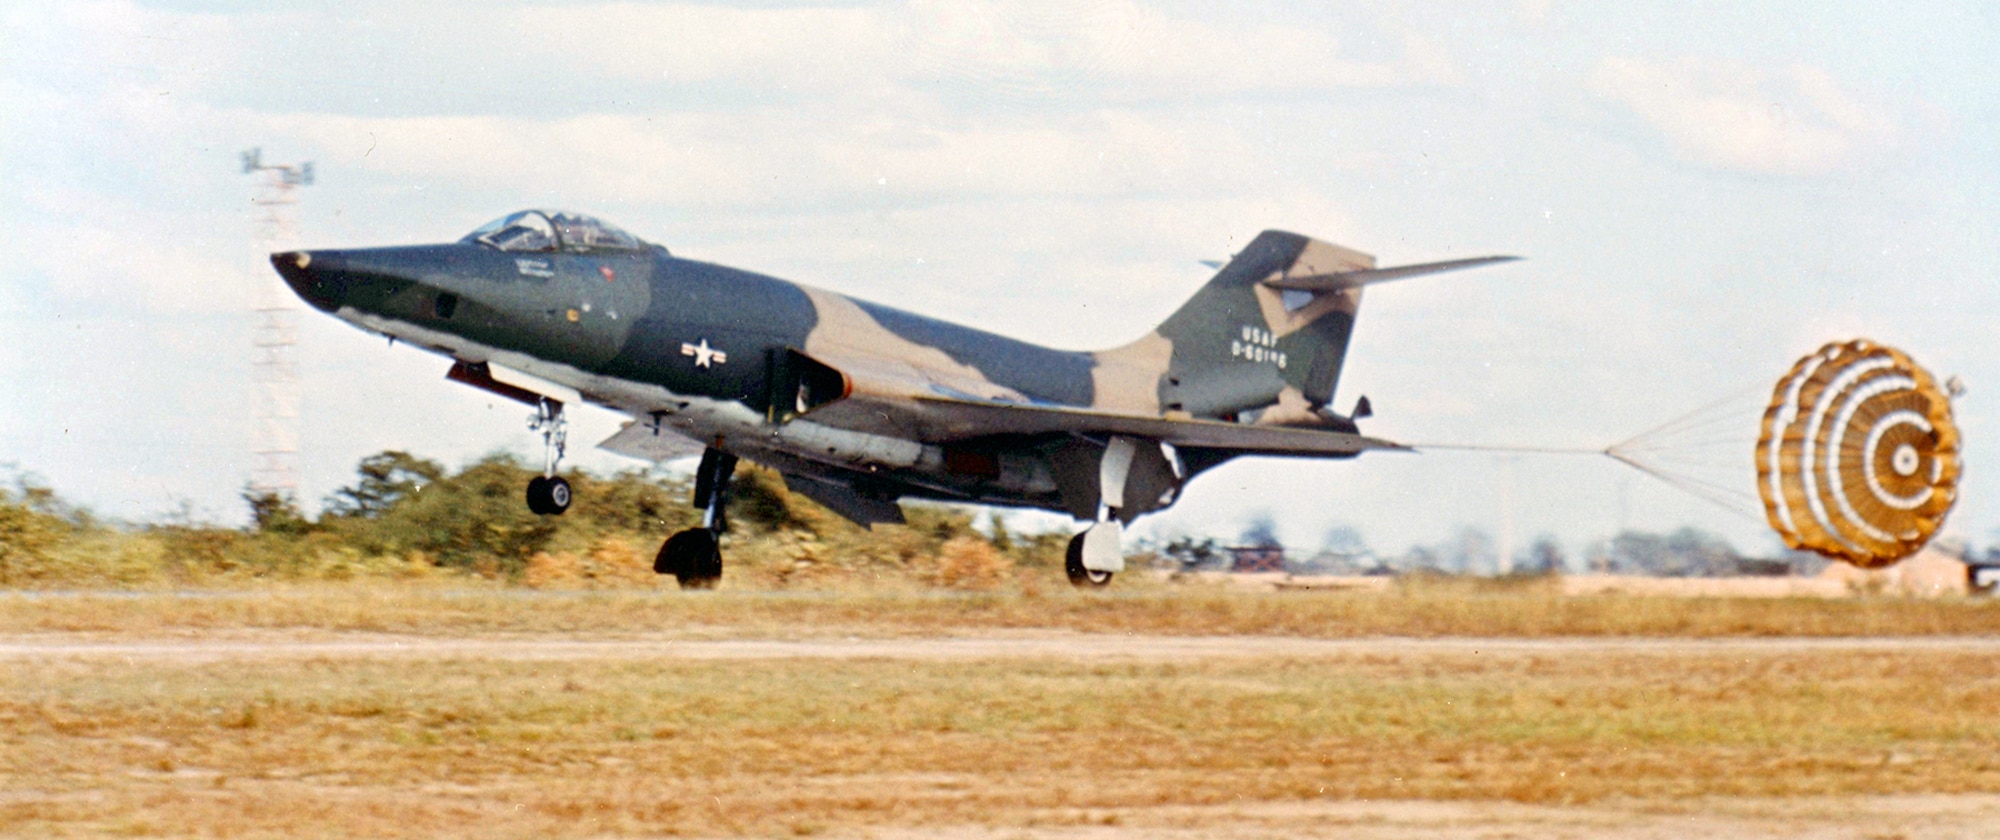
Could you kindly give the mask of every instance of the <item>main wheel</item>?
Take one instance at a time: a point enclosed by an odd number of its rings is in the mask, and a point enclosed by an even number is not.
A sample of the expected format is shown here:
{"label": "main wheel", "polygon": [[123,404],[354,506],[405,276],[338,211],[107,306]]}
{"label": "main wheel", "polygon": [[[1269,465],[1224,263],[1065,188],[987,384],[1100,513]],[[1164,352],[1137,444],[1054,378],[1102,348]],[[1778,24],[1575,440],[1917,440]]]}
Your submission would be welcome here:
{"label": "main wheel", "polygon": [[1081,588],[1102,588],[1108,585],[1113,576],[1113,572],[1097,571],[1085,568],[1082,561],[1084,534],[1079,533],[1069,542],[1066,553],[1065,571],[1071,585]]}
{"label": "main wheel", "polygon": [[526,492],[526,503],[531,512],[540,515],[560,515],[568,509],[572,500],[572,492],[569,483],[562,477],[552,477],[536,476],[529,481]]}
{"label": "main wheel", "polygon": [[656,573],[674,575],[683,589],[706,589],[715,587],[722,573],[722,563],[716,536],[706,529],[695,528],[676,533],[665,542],[656,557],[654,568]]}

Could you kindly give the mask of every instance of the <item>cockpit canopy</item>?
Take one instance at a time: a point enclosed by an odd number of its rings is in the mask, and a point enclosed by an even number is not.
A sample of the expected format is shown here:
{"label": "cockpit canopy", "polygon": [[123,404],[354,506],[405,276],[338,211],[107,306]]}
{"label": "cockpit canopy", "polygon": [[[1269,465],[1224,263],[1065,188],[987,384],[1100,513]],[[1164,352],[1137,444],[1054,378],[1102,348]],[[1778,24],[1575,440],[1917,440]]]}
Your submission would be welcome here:
{"label": "cockpit canopy", "polygon": [[552,252],[589,253],[643,250],[645,243],[621,229],[590,216],[563,212],[530,209],[517,212],[483,225],[463,238],[462,242],[481,244],[507,252]]}

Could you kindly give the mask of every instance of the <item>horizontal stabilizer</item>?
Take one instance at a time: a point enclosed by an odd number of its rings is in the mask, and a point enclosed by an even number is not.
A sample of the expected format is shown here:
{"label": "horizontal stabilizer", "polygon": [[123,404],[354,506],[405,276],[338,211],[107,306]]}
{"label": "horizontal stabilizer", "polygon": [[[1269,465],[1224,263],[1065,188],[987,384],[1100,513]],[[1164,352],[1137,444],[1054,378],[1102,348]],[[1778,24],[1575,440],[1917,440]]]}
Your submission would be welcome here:
{"label": "horizontal stabilizer", "polygon": [[1411,265],[1296,276],[1278,276],[1263,281],[1263,285],[1278,289],[1319,292],[1336,291],[1411,277],[1465,269],[1521,259],[1515,256],[1486,256],[1480,257]]}

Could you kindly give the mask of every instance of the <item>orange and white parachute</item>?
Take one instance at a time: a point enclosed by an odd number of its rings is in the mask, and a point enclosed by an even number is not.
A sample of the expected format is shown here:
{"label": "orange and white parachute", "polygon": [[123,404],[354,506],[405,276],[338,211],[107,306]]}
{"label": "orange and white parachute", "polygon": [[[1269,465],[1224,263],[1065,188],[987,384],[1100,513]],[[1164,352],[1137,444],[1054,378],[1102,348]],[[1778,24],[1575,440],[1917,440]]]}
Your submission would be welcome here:
{"label": "orange and white parachute", "polygon": [[1937,530],[1955,501],[1960,469],[1960,437],[1952,418],[1950,399],[1929,374],[1900,351],[1863,340],[1829,344],[1798,362],[1775,388],[1756,448],[1758,487],[1770,525],[1795,549],[1806,549],[1865,568],[1887,566],[1921,549]]}

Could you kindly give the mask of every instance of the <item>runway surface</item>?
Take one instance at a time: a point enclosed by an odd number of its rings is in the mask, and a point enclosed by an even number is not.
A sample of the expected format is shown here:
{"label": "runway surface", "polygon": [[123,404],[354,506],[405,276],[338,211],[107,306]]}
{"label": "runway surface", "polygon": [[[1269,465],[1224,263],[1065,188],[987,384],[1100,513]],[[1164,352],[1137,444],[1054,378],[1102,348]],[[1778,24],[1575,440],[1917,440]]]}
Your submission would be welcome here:
{"label": "runway surface", "polygon": [[659,636],[568,638],[557,636],[430,636],[351,633],[296,634],[234,630],[222,633],[164,638],[99,637],[88,634],[53,633],[0,637],[0,660],[103,657],[155,661],[216,661],[242,659],[359,658],[469,658],[512,661],[611,659],[714,661],[792,659],[941,661],[1040,658],[1159,661],[1214,658],[1335,658],[1362,655],[1415,655],[1432,654],[1509,656],[1587,652],[1676,655],[1757,655],[1848,651],[1861,652],[2000,653],[2000,637],[1739,638],[1721,639],[1568,637],[1556,638],[1401,638],[1321,639],[1257,636],[1159,636],[1045,633],[952,637],[780,640],[696,640]]}

